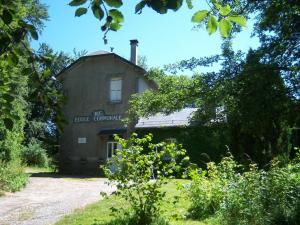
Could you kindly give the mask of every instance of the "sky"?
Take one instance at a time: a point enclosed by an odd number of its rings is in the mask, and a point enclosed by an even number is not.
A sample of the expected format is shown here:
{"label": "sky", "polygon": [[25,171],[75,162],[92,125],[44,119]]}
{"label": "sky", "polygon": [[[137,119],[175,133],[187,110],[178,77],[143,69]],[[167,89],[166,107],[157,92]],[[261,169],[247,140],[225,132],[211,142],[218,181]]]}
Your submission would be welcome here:
{"label": "sky", "polygon": [[[38,41],[32,41],[33,48],[37,48],[40,43],[46,43],[56,51],[63,51],[68,53],[72,53],[73,49],[80,50],[86,50],[90,53],[101,49],[110,51],[112,46],[115,53],[129,60],[130,50],[129,40],[138,38],[139,44],[138,54],[146,56],[148,66],[153,67],[158,67],[193,57],[200,57],[209,56],[221,53],[221,35],[217,32],[209,36],[204,26],[196,32],[191,21],[192,16],[197,10],[209,8],[204,1],[194,1],[194,8],[191,10],[184,5],[178,12],[169,11],[167,14],[161,15],[146,7],[141,14],[135,14],[134,11],[135,4],[139,1],[124,1],[124,5],[120,9],[124,15],[125,20],[121,29],[116,32],[110,32],[108,35],[108,43],[106,46],[103,41],[103,32],[100,30],[101,24],[90,12],[80,17],[74,17],[76,7],[68,6],[69,0],[41,0],[41,3],[48,5],[49,21],[45,21],[45,27]],[[233,43],[234,50],[241,50],[246,52],[250,47],[254,48],[258,47],[259,43],[258,39],[251,37],[253,23],[250,19],[248,22],[248,28],[243,28],[242,32],[238,34]],[[207,70],[213,70],[217,68],[204,69]]]}

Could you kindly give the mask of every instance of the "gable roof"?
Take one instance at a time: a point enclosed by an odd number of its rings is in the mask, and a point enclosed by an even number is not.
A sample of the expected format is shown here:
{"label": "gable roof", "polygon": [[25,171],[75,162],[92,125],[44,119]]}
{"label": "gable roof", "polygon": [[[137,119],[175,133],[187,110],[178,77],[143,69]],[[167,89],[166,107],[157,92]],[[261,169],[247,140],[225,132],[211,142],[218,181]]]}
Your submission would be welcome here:
{"label": "gable roof", "polygon": [[158,113],[153,116],[151,116],[147,118],[140,118],[138,122],[135,126],[135,128],[150,128],[171,127],[180,127],[192,125],[192,123],[191,119],[196,111],[199,109],[197,108],[184,108],[184,109],[172,113],[168,115],[162,114],[163,113]]}
{"label": "gable roof", "polygon": [[76,64],[80,62],[85,59],[89,58],[100,57],[112,56],[117,59],[126,63],[134,67],[139,70],[140,70],[144,73],[146,73],[146,70],[139,66],[124,58],[114,53],[102,50],[97,51],[93,52],[81,57],[62,70],[56,75],[55,74],[56,79],[58,77],[66,71],[68,70]]}

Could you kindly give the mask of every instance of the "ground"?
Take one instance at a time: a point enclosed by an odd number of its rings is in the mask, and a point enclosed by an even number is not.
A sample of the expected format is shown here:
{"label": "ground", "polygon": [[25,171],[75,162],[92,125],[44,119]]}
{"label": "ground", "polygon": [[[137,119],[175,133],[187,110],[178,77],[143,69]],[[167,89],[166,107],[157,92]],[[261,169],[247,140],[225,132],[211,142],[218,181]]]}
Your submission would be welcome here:
{"label": "ground", "polygon": [[[122,222],[118,221],[118,216],[111,213],[111,208],[121,209],[125,209],[129,207],[129,203],[114,194],[103,200],[97,202],[89,205],[87,207],[76,210],[72,213],[67,215],[56,224],[55,225],[110,225],[125,224]],[[169,220],[170,225],[220,225],[217,220],[218,219],[213,217],[203,221],[193,220],[192,218],[188,218],[188,210],[191,203],[185,193],[177,189],[177,183],[188,185],[191,181],[183,180],[170,180],[170,182],[161,189],[166,192],[166,197],[163,202],[161,215]],[[179,197],[179,201],[175,204],[173,204],[175,195]]]}
{"label": "ground", "polygon": [[75,209],[80,208],[97,201],[101,199],[100,192],[104,192],[111,193],[114,189],[106,184],[105,185],[106,179],[102,178],[68,178],[55,175],[51,176],[37,173],[29,178],[29,182],[25,188],[22,191],[10,194],[0,198],[0,225],[34,225],[53,224],[67,214],[71,213]]}

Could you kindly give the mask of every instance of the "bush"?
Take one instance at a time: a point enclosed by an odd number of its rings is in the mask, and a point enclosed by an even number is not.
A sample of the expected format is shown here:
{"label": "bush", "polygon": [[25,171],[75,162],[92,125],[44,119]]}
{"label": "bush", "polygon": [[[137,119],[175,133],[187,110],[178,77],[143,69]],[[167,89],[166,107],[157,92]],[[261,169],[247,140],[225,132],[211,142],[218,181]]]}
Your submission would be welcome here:
{"label": "bush", "polygon": [[220,208],[221,204],[224,200],[225,195],[229,187],[229,180],[233,179],[235,175],[235,170],[238,166],[231,155],[228,157],[224,157],[222,161],[217,165],[213,162],[207,163],[207,170],[194,170],[189,173],[192,178],[192,182],[189,188],[188,194],[192,205],[190,209],[190,213],[191,217],[198,219],[203,219],[208,217],[216,213]]}
{"label": "bush", "polygon": [[8,163],[0,161],[0,192],[3,191],[7,191],[14,192],[19,190],[27,184],[28,177],[27,175],[23,173],[23,169],[18,161],[12,161]]}
{"label": "bush", "polygon": [[208,169],[199,173],[195,171],[191,173],[192,177],[192,183],[188,191],[192,203],[191,210],[193,216],[201,219],[206,218],[214,214],[218,215],[223,224],[234,225],[271,225],[275,224],[282,225],[293,225],[300,224],[300,156],[286,165],[282,166],[278,160],[273,160],[269,171],[259,170],[255,164],[250,165],[250,170],[239,174],[237,170],[240,166],[235,163],[231,157],[227,157],[222,160],[220,164],[216,165],[212,163],[208,164]]}
{"label": "bush", "polygon": [[47,167],[49,163],[49,160],[45,149],[42,148],[41,145],[38,140],[34,139],[32,139],[26,148],[24,146],[21,152],[21,158],[22,160],[26,165],[43,167]]}
{"label": "bush", "polygon": [[[166,193],[161,190],[162,185],[167,183],[167,178],[173,177],[177,172],[181,171],[181,167],[179,163],[182,161],[186,151],[173,143],[167,143],[163,142],[155,144],[152,143],[152,134],[146,135],[142,138],[138,138],[136,134],[133,134],[127,141],[118,137],[115,138],[118,143],[122,146],[122,151],[118,151],[111,161],[110,159],[104,167],[105,174],[111,183],[116,185],[119,190],[115,193],[125,199],[131,207],[127,210],[123,212],[125,218],[130,218],[130,224],[140,225],[139,224],[147,225],[155,223],[158,224],[158,218],[160,217],[162,200],[164,199]],[[113,212],[118,212],[121,210],[119,209],[112,208]],[[163,220],[161,218],[159,225]],[[184,161],[188,160],[184,157]]]}

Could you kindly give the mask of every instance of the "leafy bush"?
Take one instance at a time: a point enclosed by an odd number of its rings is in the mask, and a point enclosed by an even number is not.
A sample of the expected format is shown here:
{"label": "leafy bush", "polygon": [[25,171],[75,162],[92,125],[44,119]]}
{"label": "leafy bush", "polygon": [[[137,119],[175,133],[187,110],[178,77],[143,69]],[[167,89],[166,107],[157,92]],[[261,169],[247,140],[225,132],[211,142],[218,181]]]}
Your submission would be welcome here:
{"label": "leafy bush", "polygon": [[45,149],[43,149],[40,143],[36,139],[32,139],[26,148],[24,146],[21,152],[21,158],[23,162],[24,163],[28,165],[44,167],[48,166],[48,164],[49,160]]}
{"label": "leafy bush", "polygon": [[229,187],[229,183],[228,180],[232,180],[235,175],[235,170],[238,166],[231,155],[228,157],[224,157],[222,161],[217,165],[213,162],[207,163],[207,170],[200,170],[202,169],[193,170],[189,173],[192,178],[192,182],[189,188],[188,194],[192,204],[190,211],[191,216],[194,218],[203,219],[217,212],[220,208],[220,206]]}
{"label": "leafy bush", "polygon": [[16,161],[12,161],[8,163],[1,161],[0,162],[0,192],[3,191],[9,191],[14,192],[19,190],[23,187],[24,187],[27,182],[28,177],[27,175],[23,173],[23,168],[20,166],[20,162]]}
{"label": "leafy bush", "polygon": [[[141,224],[146,225],[156,223],[161,211],[161,203],[165,196],[165,192],[161,190],[162,185],[166,183],[168,178],[172,177],[173,175],[181,170],[180,162],[182,161],[186,151],[173,143],[167,143],[163,142],[155,144],[152,143],[152,134],[145,135],[143,138],[138,138],[136,134],[133,134],[127,141],[116,136],[115,139],[122,147],[122,151],[118,150],[111,161],[110,159],[104,167],[104,171],[109,180],[112,184],[116,184],[118,190],[116,194],[125,199],[130,205],[130,209],[123,212],[126,218],[130,218],[130,224]],[[113,212],[119,212],[120,209],[111,208]],[[188,159],[185,157],[184,161]]]}
{"label": "leafy bush", "polygon": [[230,224],[244,225],[248,224],[253,225],[259,224],[264,225],[278,224],[283,225],[287,224],[292,225],[300,224],[300,156],[285,166],[280,165],[279,160],[273,160],[269,171],[259,170],[255,164],[250,165],[248,171],[241,173],[237,172],[240,166],[234,162],[232,157],[225,157],[217,166],[213,163],[208,163],[208,169],[204,171],[195,171],[191,172],[192,179],[192,183],[188,190],[189,195],[192,202],[191,210],[192,216],[203,219],[208,217],[214,214],[218,215],[223,224]]}

